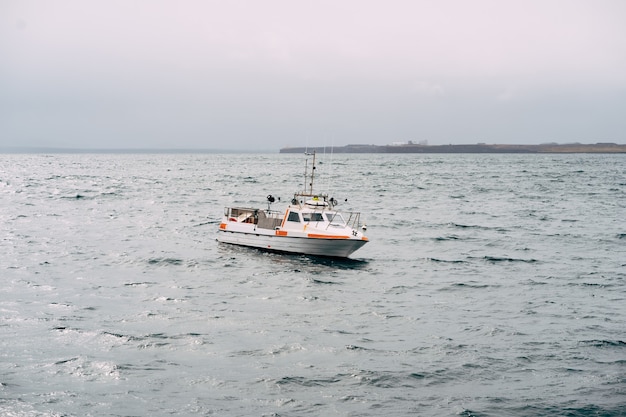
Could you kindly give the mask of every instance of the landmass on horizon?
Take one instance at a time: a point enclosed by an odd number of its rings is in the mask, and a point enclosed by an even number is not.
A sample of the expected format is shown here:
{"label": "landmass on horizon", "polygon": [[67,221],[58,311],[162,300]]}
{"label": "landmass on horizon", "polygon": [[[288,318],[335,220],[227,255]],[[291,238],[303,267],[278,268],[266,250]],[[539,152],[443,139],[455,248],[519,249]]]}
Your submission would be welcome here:
{"label": "landmass on horizon", "polygon": [[607,143],[585,144],[578,143],[564,144],[551,143],[534,145],[512,144],[487,144],[483,143],[469,144],[430,145],[423,143],[416,144],[410,141],[405,143],[396,143],[389,145],[377,145],[353,144],[344,146],[318,147],[286,147],[280,149],[280,153],[325,152],[342,153],[626,153],[626,144]]}
{"label": "landmass on horizon", "polygon": [[[322,152],[343,153],[626,153],[626,144],[604,142],[592,144],[571,143],[565,144],[552,143],[540,144],[487,144],[483,143],[466,144],[430,145],[423,142],[417,144],[410,141],[401,143],[396,142],[388,145],[353,144],[337,146],[293,147],[289,146],[279,149],[279,153],[289,154],[290,153]],[[36,147],[23,146],[19,147],[0,147],[0,153],[9,154],[17,154],[21,153],[32,154],[74,154],[103,153],[136,154],[157,153],[161,154],[210,153],[274,153],[277,149],[249,149],[245,150],[235,149],[199,148],[118,148]]]}

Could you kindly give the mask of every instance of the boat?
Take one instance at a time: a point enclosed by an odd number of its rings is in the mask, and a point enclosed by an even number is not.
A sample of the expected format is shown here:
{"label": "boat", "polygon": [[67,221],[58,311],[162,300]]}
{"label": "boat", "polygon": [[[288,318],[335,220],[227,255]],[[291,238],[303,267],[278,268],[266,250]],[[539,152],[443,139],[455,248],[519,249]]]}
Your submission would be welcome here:
{"label": "boat", "polygon": [[[314,152],[306,155],[304,191],[296,192],[290,203],[283,211],[272,210],[271,205],[277,201],[273,195],[267,195],[267,209],[242,207],[225,207],[223,218],[219,226],[217,240],[222,243],[238,245],[272,251],[338,258],[346,258],[367,243],[368,239],[364,234],[365,226],[361,224],[360,212],[341,212],[337,210],[338,201],[324,193],[314,193],[313,188],[316,165],[316,156]],[[312,165],[307,163],[312,155]]]}

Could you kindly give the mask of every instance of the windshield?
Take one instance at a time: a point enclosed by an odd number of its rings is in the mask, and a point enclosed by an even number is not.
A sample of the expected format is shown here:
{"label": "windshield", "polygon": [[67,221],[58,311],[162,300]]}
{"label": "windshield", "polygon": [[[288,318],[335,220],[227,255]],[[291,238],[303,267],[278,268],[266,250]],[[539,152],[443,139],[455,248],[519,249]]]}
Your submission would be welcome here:
{"label": "windshield", "polygon": [[327,221],[331,223],[331,225],[336,225],[343,226],[347,225],[344,219],[340,213],[334,213],[330,212],[332,213],[326,213],[325,215],[327,219]]}

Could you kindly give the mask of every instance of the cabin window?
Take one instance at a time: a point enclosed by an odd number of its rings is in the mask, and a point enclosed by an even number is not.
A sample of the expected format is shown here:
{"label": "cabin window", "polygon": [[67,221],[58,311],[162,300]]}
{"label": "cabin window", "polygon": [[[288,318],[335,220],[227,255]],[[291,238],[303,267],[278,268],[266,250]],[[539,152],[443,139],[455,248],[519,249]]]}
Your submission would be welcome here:
{"label": "cabin window", "polygon": [[299,214],[296,212],[290,212],[287,220],[293,222],[300,222]]}
{"label": "cabin window", "polygon": [[315,212],[313,213],[303,213],[303,218],[305,222],[322,222],[325,220],[324,219],[321,213],[317,213]]}

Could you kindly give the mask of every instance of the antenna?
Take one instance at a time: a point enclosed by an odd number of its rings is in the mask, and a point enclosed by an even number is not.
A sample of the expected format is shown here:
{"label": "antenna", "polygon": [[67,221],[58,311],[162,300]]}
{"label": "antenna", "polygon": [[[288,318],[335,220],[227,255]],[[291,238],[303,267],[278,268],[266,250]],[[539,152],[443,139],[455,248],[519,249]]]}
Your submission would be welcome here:
{"label": "antenna", "polygon": [[[316,155],[315,149],[314,151],[306,156],[311,155],[313,156],[312,164],[311,169],[310,175],[308,169],[308,157],[305,161],[305,173],[304,194],[313,195],[313,188],[315,173],[316,165],[315,167]],[[308,186],[308,192],[307,189],[307,184]]]}
{"label": "antenna", "polygon": [[313,187],[315,172],[316,167],[315,165],[316,157],[316,153],[314,150],[313,154],[313,158],[311,171],[310,178],[310,184],[309,182],[310,191],[309,189],[310,194],[313,194]]}
{"label": "antenna", "polygon": [[327,195],[332,195],[333,177],[332,179],[333,169],[334,144],[334,137],[331,136],[330,157],[329,167],[324,171],[324,173],[326,177],[326,186],[325,191],[329,194]]}

